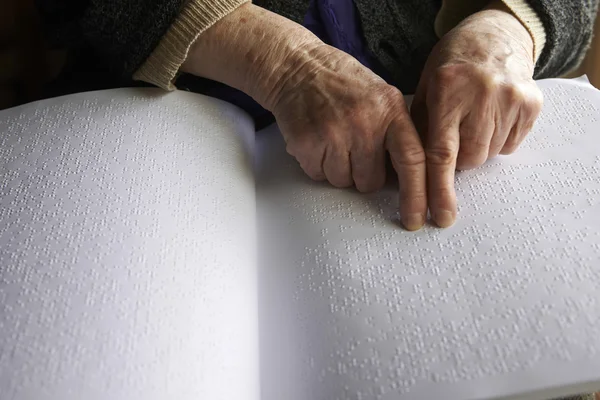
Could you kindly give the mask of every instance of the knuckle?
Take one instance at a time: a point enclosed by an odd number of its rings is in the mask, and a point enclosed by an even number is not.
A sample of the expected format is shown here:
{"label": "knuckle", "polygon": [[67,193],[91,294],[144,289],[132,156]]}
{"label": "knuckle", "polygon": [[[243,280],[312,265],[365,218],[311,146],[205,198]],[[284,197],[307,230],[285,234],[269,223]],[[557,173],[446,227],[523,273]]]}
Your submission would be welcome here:
{"label": "knuckle", "polygon": [[393,86],[386,84],[384,88],[381,89],[380,95],[378,98],[376,106],[383,116],[400,116],[404,117],[409,112],[403,94],[398,89]]}
{"label": "knuckle", "polygon": [[525,91],[527,99],[530,101],[528,102],[539,104],[540,106],[542,105],[544,101],[544,97],[543,93],[535,81],[532,81],[528,86],[528,90]]}
{"label": "knuckle", "polygon": [[454,81],[460,74],[459,69],[454,65],[446,65],[438,68],[436,70],[433,77],[435,84],[443,86]]}
{"label": "knuckle", "polygon": [[441,102],[450,97],[454,94],[452,89],[453,85],[456,85],[461,73],[455,65],[447,65],[437,68],[433,74],[432,80],[432,84],[428,87],[426,100],[427,106],[431,106],[437,103]]}
{"label": "knuckle", "polygon": [[541,91],[537,91],[532,94],[530,94],[528,99],[526,102],[527,112],[531,118],[535,118],[539,115],[543,107],[544,100]]}
{"label": "knuckle", "polygon": [[489,143],[485,142],[480,139],[476,137],[470,140],[462,140],[461,143],[458,154],[458,157],[464,158],[466,160],[474,160],[485,159],[489,150]]}
{"label": "knuckle", "polygon": [[368,91],[366,94],[357,98],[356,104],[354,104],[356,113],[366,118],[368,114],[372,114],[372,110],[382,110],[388,108],[395,107],[398,103],[403,101],[403,96],[400,90],[382,80],[378,80],[369,84]]}
{"label": "knuckle", "polygon": [[456,157],[456,153],[452,147],[448,146],[434,146],[436,147],[431,147],[426,150],[426,159],[428,164],[439,166],[448,166],[452,165],[455,161]]}
{"label": "knuckle", "polygon": [[415,166],[424,164],[426,161],[426,155],[424,151],[421,147],[414,145],[405,145],[401,151],[397,150],[393,151],[392,154],[394,160],[401,165],[406,166]]}
{"label": "knuckle", "polygon": [[[477,154],[488,150],[489,144],[489,139],[483,134],[477,134],[472,127],[468,130],[461,126],[460,150],[458,150],[471,154]],[[482,127],[485,131],[489,130],[487,126]]]}
{"label": "knuckle", "polygon": [[480,76],[479,81],[480,86],[484,93],[488,94],[497,93],[499,85],[499,81],[496,75],[492,73],[487,72],[483,72]]}
{"label": "knuckle", "polygon": [[382,98],[392,102],[397,103],[404,104],[404,98],[400,90],[393,86],[386,83],[380,86],[379,93]]}
{"label": "knuckle", "polygon": [[503,88],[504,93],[509,105],[520,104],[524,102],[525,95],[522,89],[517,86],[513,85],[508,85]]}

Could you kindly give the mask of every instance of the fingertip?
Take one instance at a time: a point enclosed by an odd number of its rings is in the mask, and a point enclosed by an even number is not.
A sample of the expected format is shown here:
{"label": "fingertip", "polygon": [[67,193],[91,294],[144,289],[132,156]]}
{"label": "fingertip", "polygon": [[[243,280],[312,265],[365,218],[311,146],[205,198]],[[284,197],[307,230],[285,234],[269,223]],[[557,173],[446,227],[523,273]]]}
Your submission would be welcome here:
{"label": "fingertip", "polygon": [[328,179],[328,182],[334,187],[340,189],[344,189],[351,188],[355,184],[351,181],[336,180]]}
{"label": "fingertip", "polygon": [[455,223],[456,219],[455,213],[448,210],[439,210],[434,212],[432,216],[435,223],[441,228],[447,228],[451,226]]}
{"label": "fingertip", "polygon": [[405,229],[409,231],[416,231],[421,229],[425,223],[425,219],[423,214],[419,213],[411,213],[401,217],[401,222]]}

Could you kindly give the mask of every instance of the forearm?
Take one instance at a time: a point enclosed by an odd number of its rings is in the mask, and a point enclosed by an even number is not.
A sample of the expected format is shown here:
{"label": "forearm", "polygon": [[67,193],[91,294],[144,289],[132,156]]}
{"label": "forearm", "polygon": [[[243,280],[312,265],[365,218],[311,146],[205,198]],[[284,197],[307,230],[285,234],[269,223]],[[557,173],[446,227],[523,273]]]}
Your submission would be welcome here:
{"label": "forearm", "polygon": [[283,87],[285,81],[294,75],[294,70],[308,60],[310,51],[323,44],[313,34],[301,26],[283,17],[249,3],[240,7],[200,35],[191,48],[187,58],[182,66],[181,71],[224,83],[250,95],[264,107],[270,110],[277,99],[279,90]]}

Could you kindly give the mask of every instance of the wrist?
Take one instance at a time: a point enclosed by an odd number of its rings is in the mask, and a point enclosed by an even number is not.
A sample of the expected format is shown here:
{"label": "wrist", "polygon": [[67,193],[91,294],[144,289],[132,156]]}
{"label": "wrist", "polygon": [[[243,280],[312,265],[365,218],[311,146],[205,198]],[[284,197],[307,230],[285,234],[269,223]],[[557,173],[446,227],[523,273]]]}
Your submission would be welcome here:
{"label": "wrist", "polygon": [[535,48],[534,39],[532,35],[524,24],[502,0],[491,0],[482,12],[486,12],[488,14],[492,14],[499,20],[496,25],[501,29],[508,38],[516,41],[520,44],[519,48],[520,48],[534,59],[535,59]]}
{"label": "wrist", "polygon": [[298,67],[305,63],[311,49],[323,43],[308,30],[288,19],[249,3],[242,6],[221,20],[201,35],[193,45],[185,62],[182,66],[182,71],[220,82],[240,90],[251,96],[266,109],[271,110],[286,82]]}
{"label": "wrist", "polygon": [[468,32],[468,36],[474,41],[480,43],[480,46],[472,46],[476,48],[485,49],[485,51],[473,52],[474,60],[477,61],[478,57],[485,59],[491,58],[507,64],[510,60],[517,61],[521,65],[527,65],[528,70],[533,74],[535,55],[535,51],[533,39],[526,27],[505,7],[501,1],[494,1],[485,9],[464,20],[457,28],[462,32]]}

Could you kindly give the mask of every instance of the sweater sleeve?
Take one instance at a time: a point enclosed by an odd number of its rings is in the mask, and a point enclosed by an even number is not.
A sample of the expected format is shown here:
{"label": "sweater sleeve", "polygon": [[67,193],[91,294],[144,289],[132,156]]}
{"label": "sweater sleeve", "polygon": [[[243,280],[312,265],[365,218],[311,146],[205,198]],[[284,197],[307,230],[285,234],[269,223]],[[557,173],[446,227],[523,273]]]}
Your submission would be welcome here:
{"label": "sweater sleeve", "polygon": [[184,7],[173,23],[168,29],[156,47],[145,61],[133,75],[134,79],[147,82],[168,90],[175,89],[173,83],[181,66],[186,59],[189,49],[198,36],[216,22],[249,0],[190,0]]}
{"label": "sweater sleeve", "polygon": [[[502,0],[505,4],[529,31],[533,39],[536,65],[535,78],[559,77],[565,74],[579,65],[583,59],[591,41],[595,17],[598,5],[598,0]],[[469,1],[465,0],[444,0],[436,21],[435,29],[438,36],[442,36],[467,16],[484,8],[488,0]]]}
{"label": "sweater sleeve", "polygon": [[92,52],[96,58],[108,69],[111,75],[117,76],[124,80],[138,79],[153,83],[165,88],[171,87],[171,81],[186,55],[189,47],[199,34],[246,0],[35,0],[45,22],[48,37],[56,47],[73,49],[84,48]]}
{"label": "sweater sleeve", "polygon": [[[528,25],[526,20],[534,14],[538,17],[545,32],[545,41],[543,48],[539,49],[540,55],[536,65],[535,78],[542,78],[558,77],[566,74],[579,66],[586,54],[592,40],[594,24],[598,8],[598,0],[503,0],[506,4],[517,16],[521,16],[521,21],[531,30],[537,29],[532,25]],[[526,11],[527,7],[532,11]]]}

